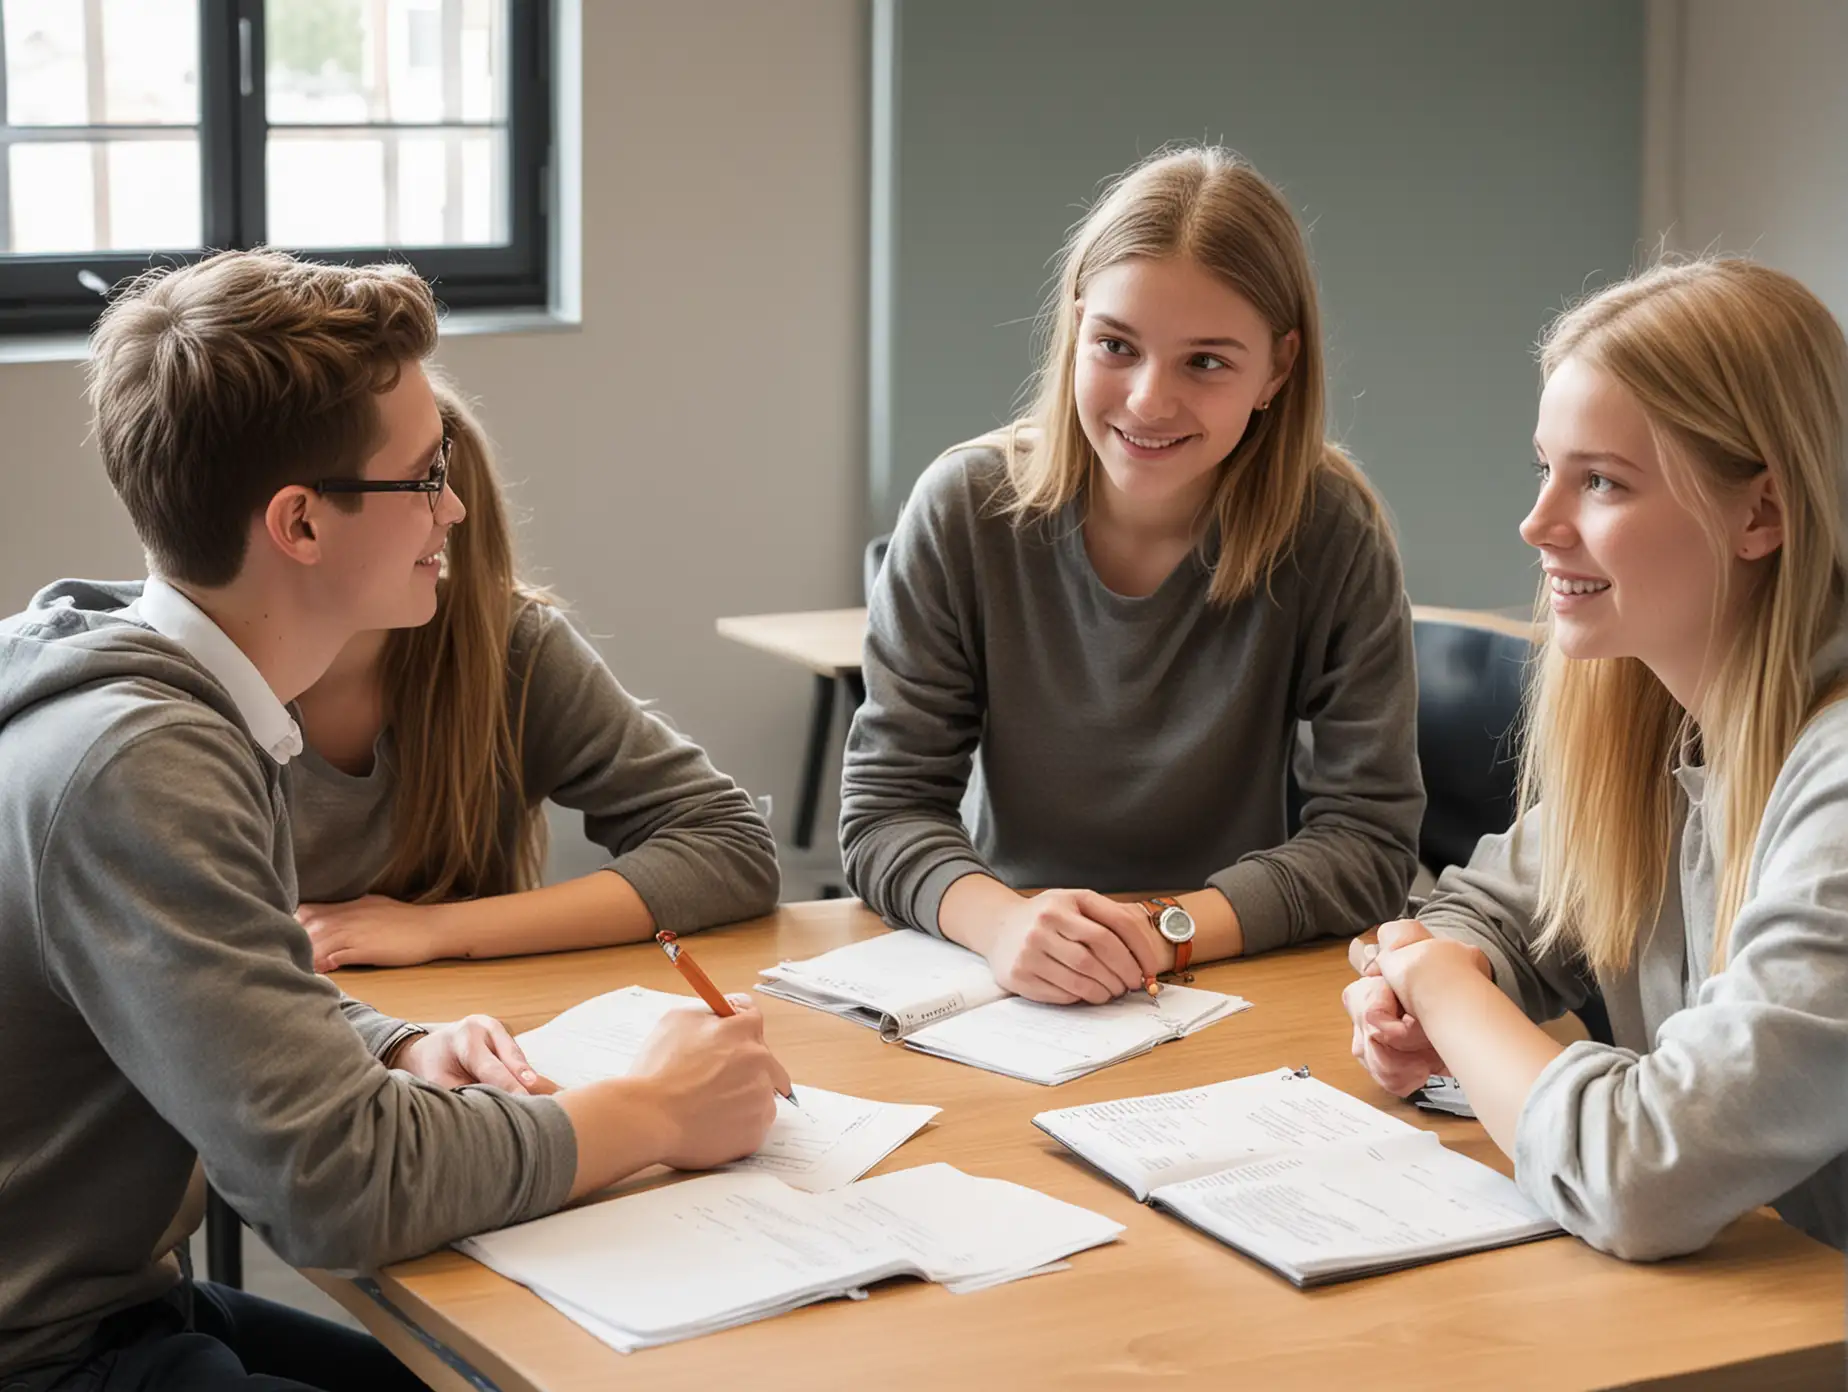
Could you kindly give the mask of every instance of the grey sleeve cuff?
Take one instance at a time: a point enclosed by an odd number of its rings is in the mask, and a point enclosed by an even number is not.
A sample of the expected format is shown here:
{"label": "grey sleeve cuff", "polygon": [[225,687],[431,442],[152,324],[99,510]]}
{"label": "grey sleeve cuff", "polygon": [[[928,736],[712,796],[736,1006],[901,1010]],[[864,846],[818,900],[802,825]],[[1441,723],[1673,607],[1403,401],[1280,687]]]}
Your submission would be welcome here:
{"label": "grey sleeve cuff", "polygon": [[1690,1156],[1684,1169],[1689,1177],[1679,1183],[1644,1153],[1630,1158],[1618,1114],[1625,1077],[1639,1062],[1635,1052],[1579,1040],[1552,1059],[1536,1078],[1517,1118],[1514,1154],[1516,1183],[1533,1203],[1569,1231],[1597,1249],[1627,1260],[1656,1260],[1700,1249],[1731,1214],[1712,1222],[1713,1195],[1700,1193],[1699,1156]]}
{"label": "grey sleeve cuff", "polygon": [[781,890],[780,872],[773,855],[764,858],[754,878],[735,872],[731,863],[716,856],[697,873],[692,872],[684,856],[655,845],[646,844],[617,856],[601,868],[620,876],[638,893],[658,928],[687,934],[719,923],[734,922],[773,912]]}
{"label": "grey sleeve cuff", "polygon": [[1238,919],[1243,939],[1243,955],[1250,956],[1287,945],[1293,941],[1291,907],[1284,894],[1280,876],[1274,873],[1258,857],[1242,861],[1209,877],[1208,886],[1221,892],[1230,903]]}
{"label": "grey sleeve cuff", "polygon": [[369,1005],[342,994],[339,1005],[349,1024],[359,1036],[372,1057],[382,1060],[393,1047],[414,1032],[422,1032],[422,1027],[383,1014]]}
{"label": "grey sleeve cuff", "polygon": [[988,875],[992,873],[984,863],[971,858],[958,858],[939,864],[928,872],[919,887],[913,902],[914,920],[904,926],[914,927],[941,938],[943,934],[939,919],[941,901],[951,886],[958,880],[970,875]]}
{"label": "grey sleeve cuff", "polygon": [[530,1119],[533,1128],[532,1181],[526,1202],[509,1222],[523,1222],[554,1212],[567,1201],[576,1177],[578,1157],[575,1129],[565,1109],[551,1096],[509,1097]]}

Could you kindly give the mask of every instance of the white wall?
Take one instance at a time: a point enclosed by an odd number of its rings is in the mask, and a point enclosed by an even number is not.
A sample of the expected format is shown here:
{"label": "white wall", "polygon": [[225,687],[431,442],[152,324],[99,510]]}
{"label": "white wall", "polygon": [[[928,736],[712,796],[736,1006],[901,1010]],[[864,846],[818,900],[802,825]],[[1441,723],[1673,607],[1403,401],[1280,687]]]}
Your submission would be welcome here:
{"label": "white wall", "polygon": [[[576,332],[448,339],[439,356],[483,402],[527,522],[522,549],[535,575],[562,591],[628,688],[653,699],[753,791],[776,794],[778,826],[788,826],[809,687],[805,674],[717,638],[718,615],[856,604],[864,506],[865,20],[861,0],[640,0],[623,4],[583,5],[583,328]],[[58,576],[138,574],[140,555],[86,438],[80,363],[0,365],[0,613],[19,609],[39,582]]]}
{"label": "white wall", "polygon": [[1848,5],[1839,0],[1654,0],[1651,13],[1652,69],[1665,118],[1659,139],[1651,140],[1645,230],[1667,231],[1670,247],[1684,251],[1746,252],[1801,279],[1848,323],[1848,66]]}

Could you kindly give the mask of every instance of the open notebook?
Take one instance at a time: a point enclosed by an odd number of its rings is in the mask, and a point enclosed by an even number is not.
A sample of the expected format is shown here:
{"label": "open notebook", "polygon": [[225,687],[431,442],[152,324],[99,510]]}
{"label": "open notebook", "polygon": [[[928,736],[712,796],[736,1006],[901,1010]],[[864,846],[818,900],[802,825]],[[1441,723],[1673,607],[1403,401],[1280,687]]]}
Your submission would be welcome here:
{"label": "open notebook", "polygon": [[900,1275],[920,1276],[961,1294],[1062,1268],[1065,1257],[1114,1240],[1123,1227],[1102,1216],[1006,1181],[973,1177],[942,1163],[867,1179],[830,1194],[803,1194],[764,1174],[718,1174],[562,1212],[460,1242],[456,1246],[500,1274],[525,1285],[607,1344],[623,1352],[714,1332],[828,1299],[857,1295],[873,1282]]}
{"label": "open notebook", "polygon": [[1297,1070],[1284,1070],[1197,1088],[1041,1113],[1034,1124],[1131,1192],[1271,1267],[1301,1287],[1352,1278],[1558,1234],[1562,1230],[1532,1205],[1510,1180],[1490,1168],[1443,1148],[1438,1139]]}
{"label": "open notebook", "polygon": [[[759,1150],[728,1168],[770,1172],[794,1187],[817,1192],[839,1188],[858,1178],[927,1124],[941,1110],[933,1106],[891,1104],[800,1085],[794,1088],[800,1107],[779,1104],[771,1131]],[[517,1037],[532,1067],[564,1088],[627,1074],[650,1031],[670,1009],[707,1009],[697,998],[630,986],[590,999],[564,1012],[546,1024]]]}
{"label": "open notebook", "polygon": [[1012,996],[995,983],[986,959],[959,946],[906,929],[858,942],[805,961],[789,962],[764,970],[764,992],[818,1008],[881,1030],[882,1036],[923,1052],[1036,1083],[1056,1085],[1133,1057],[1209,1026],[1250,1006],[1239,997],[1179,986],[1164,986],[1157,998],[1138,992],[1102,1005],[1047,1005]]}
{"label": "open notebook", "polygon": [[988,963],[981,955],[953,943],[913,930],[895,930],[839,948],[810,959],[784,962],[761,971],[764,992],[829,1012],[879,1030],[886,1041],[898,1040],[934,1022],[1006,998],[1009,993],[995,981]]}

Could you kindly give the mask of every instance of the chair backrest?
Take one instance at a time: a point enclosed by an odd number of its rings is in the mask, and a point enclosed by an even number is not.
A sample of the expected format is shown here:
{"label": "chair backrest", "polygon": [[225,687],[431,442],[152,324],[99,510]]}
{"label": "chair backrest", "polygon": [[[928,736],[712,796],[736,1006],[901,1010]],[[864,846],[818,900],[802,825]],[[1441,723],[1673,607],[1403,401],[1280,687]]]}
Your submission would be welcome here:
{"label": "chair backrest", "polygon": [[1518,776],[1518,724],[1532,645],[1532,628],[1528,622],[1468,611],[1420,608],[1414,609],[1414,644],[1419,686],[1417,741],[1428,802],[1420,834],[1420,859],[1435,870],[1466,862],[1482,835],[1506,830],[1515,814]]}
{"label": "chair backrest", "polygon": [[[1427,801],[1419,838],[1419,860],[1437,873],[1449,865],[1466,863],[1482,835],[1506,830],[1514,817],[1518,779],[1518,723],[1527,665],[1532,651],[1530,624],[1491,613],[1414,606],[1414,648],[1419,687],[1416,737]],[[1290,834],[1300,829],[1303,797],[1293,768],[1285,791]],[[1305,753],[1309,736],[1306,726],[1299,736],[1298,758]]]}
{"label": "chair backrest", "polygon": [[871,592],[891,541],[891,533],[876,536],[868,543],[863,556],[863,601],[869,603]]}

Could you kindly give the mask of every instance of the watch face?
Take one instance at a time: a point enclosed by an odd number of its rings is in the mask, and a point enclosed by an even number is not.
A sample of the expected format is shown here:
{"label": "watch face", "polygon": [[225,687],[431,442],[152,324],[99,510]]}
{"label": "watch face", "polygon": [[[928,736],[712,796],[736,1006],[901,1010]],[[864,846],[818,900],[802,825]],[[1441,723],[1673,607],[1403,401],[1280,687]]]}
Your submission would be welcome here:
{"label": "watch face", "polygon": [[1194,936],[1195,926],[1191,917],[1185,910],[1175,906],[1164,909],[1157,922],[1158,930],[1165,939],[1174,943],[1189,941]]}

